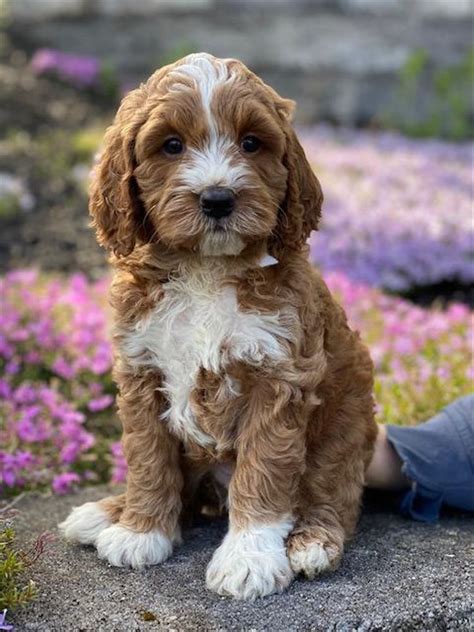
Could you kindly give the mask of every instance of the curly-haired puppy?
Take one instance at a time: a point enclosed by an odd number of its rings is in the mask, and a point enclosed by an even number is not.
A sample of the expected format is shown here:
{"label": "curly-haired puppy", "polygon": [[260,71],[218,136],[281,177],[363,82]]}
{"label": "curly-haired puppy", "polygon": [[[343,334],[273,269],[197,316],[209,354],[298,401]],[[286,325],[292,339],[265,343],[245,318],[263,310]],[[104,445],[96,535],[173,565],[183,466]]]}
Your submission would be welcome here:
{"label": "curly-haired puppy", "polygon": [[165,561],[180,541],[180,520],[198,492],[211,479],[224,494],[229,514],[229,530],[207,568],[207,586],[214,591],[239,598],[254,598],[285,589],[298,572],[311,577],[338,566],[346,539],[356,526],[366,464],[370,459],[375,433],[372,393],[373,367],[367,350],[348,326],[345,315],[307,259],[306,240],[319,221],[323,192],[289,123],[294,103],[282,98],[237,60],[194,54],[156,72],[148,81],[125,97],[105,138],[105,148],[92,183],[90,209],[99,242],[111,252],[115,274],[111,295],[115,316],[115,379],[119,388],[119,412],[123,428],[123,449],[129,466],[126,493],[76,508],[61,526],[67,539],[96,546],[99,556],[114,565],[138,568]]}

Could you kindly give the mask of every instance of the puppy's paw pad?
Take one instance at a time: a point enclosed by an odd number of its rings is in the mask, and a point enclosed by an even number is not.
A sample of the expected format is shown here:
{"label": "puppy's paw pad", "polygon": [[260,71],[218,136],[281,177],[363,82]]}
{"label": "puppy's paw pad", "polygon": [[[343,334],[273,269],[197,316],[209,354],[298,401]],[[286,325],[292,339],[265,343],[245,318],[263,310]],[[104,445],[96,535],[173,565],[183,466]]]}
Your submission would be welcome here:
{"label": "puppy's paw pad", "polygon": [[95,544],[100,533],[111,525],[111,521],[107,513],[98,502],[88,502],[79,507],[75,507],[64,521],[58,525],[59,528],[66,540],[86,545],[91,544]]}
{"label": "puppy's paw pad", "polygon": [[295,574],[303,573],[307,578],[312,579],[318,575],[336,568],[339,562],[342,552],[335,547],[323,544],[315,540],[308,540],[304,543],[299,542],[297,547],[290,537],[288,544],[288,554],[291,566]]}
{"label": "puppy's paw pad", "polygon": [[239,599],[253,599],[282,591],[291,583],[293,576],[285,549],[283,537],[273,535],[270,539],[267,534],[250,534],[244,532],[237,534],[228,533],[221,546],[215,552],[207,570],[206,579],[207,588],[219,594],[230,596]]}
{"label": "puppy's paw pad", "polygon": [[106,560],[113,566],[139,568],[160,563],[166,560],[172,553],[172,541],[160,531],[152,531],[144,533],[135,532],[120,524],[114,524],[100,533],[96,544],[98,553],[100,558]]}

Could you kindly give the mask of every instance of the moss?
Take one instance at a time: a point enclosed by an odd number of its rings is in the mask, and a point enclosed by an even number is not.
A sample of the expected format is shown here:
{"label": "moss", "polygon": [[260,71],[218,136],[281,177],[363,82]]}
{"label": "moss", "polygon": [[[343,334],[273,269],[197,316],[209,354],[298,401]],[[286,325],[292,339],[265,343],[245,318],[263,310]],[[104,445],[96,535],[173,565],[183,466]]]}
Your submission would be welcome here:
{"label": "moss", "polygon": [[8,523],[0,519],[0,612],[4,609],[12,610],[27,605],[36,595],[36,587],[32,580],[27,579],[25,572],[27,568],[34,560],[17,547],[15,530]]}

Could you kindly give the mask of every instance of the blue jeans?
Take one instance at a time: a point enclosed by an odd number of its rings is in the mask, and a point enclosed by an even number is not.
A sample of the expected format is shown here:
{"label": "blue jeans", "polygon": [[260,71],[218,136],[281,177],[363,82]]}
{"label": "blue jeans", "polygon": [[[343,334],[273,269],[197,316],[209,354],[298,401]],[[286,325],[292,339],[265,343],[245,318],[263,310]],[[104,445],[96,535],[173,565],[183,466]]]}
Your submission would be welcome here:
{"label": "blue jeans", "polygon": [[412,484],[402,499],[401,510],[403,514],[414,519],[426,522],[437,522],[442,504],[464,510],[474,511],[474,394],[461,398],[446,407],[437,415],[428,421],[414,427],[403,427],[387,424],[387,436],[403,463],[402,470]]}

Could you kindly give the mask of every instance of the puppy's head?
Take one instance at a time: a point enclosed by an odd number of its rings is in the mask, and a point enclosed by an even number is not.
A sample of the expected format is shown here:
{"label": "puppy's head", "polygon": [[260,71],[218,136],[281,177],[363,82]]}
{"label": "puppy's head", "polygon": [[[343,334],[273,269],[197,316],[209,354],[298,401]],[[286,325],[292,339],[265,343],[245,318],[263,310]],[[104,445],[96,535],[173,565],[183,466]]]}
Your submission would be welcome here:
{"label": "puppy's head", "polygon": [[317,227],[322,199],[320,186],[307,161],[290,123],[293,102],[283,99],[238,61],[217,59],[207,54],[194,54],[159,70],[143,85],[125,97],[105,138],[105,148],[91,187],[90,210],[100,243],[121,257],[129,254],[137,243],[158,242],[173,250],[192,250],[209,256],[239,255],[251,244],[266,242],[271,253],[278,254],[283,248],[300,249],[313,229]]}

